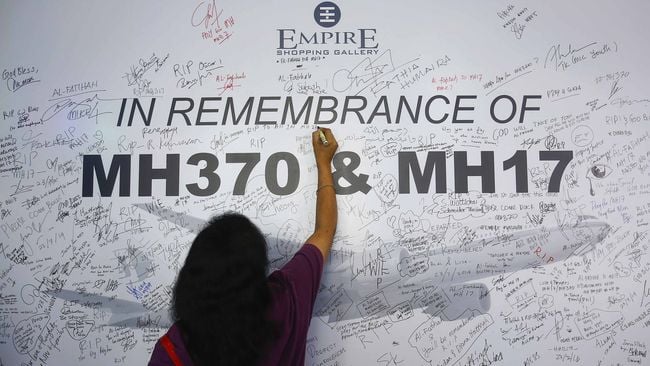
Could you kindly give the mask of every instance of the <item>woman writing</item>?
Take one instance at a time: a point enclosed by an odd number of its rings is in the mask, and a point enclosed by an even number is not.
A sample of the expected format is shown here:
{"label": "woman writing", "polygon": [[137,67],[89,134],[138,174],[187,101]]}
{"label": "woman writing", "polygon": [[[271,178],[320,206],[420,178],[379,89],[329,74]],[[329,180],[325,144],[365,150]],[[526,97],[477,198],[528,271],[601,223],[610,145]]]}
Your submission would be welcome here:
{"label": "woman writing", "polygon": [[336,193],[334,189],[331,167],[331,162],[338,145],[330,129],[320,129],[312,134],[312,142],[318,173],[315,230],[302,247],[284,267],[267,276],[268,259],[265,239],[257,227],[243,215],[231,213],[213,218],[194,240],[176,281],[172,302],[172,317],[175,323],[156,344],[148,366],[172,365],[176,366],[235,365],[304,365],[306,338],[314,303],[320,283],[324,260],[328,255],[336,229],[337,217]]}

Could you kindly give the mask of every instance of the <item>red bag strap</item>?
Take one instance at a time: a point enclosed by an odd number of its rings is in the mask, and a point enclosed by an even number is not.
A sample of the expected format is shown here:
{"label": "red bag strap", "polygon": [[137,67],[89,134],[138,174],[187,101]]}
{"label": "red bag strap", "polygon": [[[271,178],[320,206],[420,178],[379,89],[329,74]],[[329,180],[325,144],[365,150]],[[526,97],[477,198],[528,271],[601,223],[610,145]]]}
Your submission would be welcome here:
{"label": "red bag strap", "polygon": [[167,334],[165,334],[161,339],[161,343],[164,348],[175,366],[183,366],[183,365],[175,351],[172,343]]}

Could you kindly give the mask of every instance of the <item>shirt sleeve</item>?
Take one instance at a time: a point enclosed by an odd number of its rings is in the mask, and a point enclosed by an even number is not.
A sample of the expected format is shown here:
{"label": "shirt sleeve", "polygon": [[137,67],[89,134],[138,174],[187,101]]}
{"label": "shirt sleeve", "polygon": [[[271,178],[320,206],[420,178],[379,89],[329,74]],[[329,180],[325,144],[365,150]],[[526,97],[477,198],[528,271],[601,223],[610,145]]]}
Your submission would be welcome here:
{"label": "shirt sleeve", "polygon": [[[192,366],[193,364],[182,340],[182,337],[179,329],[177,325],[173,324],[166,334],[168,337],[179,360],[183,366]],[[162,337],[155,344],[148,366],[174,366],[175,364],[162,343]]]}
{"label": "shirt sleeve", "polygon": [[173,365],[170,358],[166,353],[159,339],[156,343],[153,351],[151,357],[147,366],[171,366]]}
{"label": "shirt sleeve", "polygon": [[323,258],[319,249],[313,245],[308,243],[303,246],[294,256],[280,271],[291,284],[295,292],[296,302],[301,309],[308,309],[309,318],[313,309],[314,302],[320,286],[320,282],[323,270]]}

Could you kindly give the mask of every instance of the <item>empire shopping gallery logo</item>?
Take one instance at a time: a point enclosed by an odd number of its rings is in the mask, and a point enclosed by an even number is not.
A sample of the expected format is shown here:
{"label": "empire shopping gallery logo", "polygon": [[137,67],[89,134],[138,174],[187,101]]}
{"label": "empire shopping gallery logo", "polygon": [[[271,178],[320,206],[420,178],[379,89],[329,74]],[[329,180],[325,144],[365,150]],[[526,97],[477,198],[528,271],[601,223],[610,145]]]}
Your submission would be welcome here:
{"label": "empire shopping gallery logo", "polygon": [[314,13],[314,18],[317,24],[323,27],[328,28],[335,26],[339,21],[341,17],[341,12],[339,7],[335,4],[331,2],[322,2],[315,8]]}
{"label": "empire shopping gallery logo", "polygon": [[379,51],[379,45],[376,28],[360,27],[354,29],[334,30],[342,18],[342,10],[338,5],[330,1],[326,1],[318,4],[313,11],[313,19],[317,25],[328,30],[307,31],[294,28],[283,28],[277,29],[278,42],[276,56],[306,56],[349,55],[376,55]]}

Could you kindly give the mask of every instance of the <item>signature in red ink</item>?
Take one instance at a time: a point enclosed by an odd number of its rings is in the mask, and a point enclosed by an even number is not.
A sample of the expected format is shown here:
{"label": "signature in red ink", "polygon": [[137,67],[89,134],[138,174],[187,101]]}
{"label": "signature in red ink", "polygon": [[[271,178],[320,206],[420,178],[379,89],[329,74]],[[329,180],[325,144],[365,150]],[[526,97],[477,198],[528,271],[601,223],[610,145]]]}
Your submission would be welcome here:
{"label": "signature in red ink", "polygon": [[222,87],[219,87],[218,90],[220,90],[219,96],[220,95],[221,96],[223,94],[227,91],[233,91],[235,87],[239,87],[242,85],[236,84],[235,85],[234,80],[230,79],[225,82]]}
{"label": "signature in red ink", "polygon": [[246,77],[245,73],[240,73],[231,74],[223,75],[219,75],[215,78],[217,82],[223,82],[223,85],[220,87],[218,89],[221,95],[227,91],[233,91],[236,87],[240,87],[240,84],[235,84],[236,80],[245,79]]}
{"label": "signature in red ink", "polygon": [[232,33],[231,33],[227,31],[222,31],[219,28],[214,36],[211,29],[209,32],[203,32],[202,37],[205,39],[211,39],[216,43],[221,44],[232,36]]}
{"label": "signature in red ink", "polygon": [[193,26],[197,27],[203,24],[206,29],[215,24],[216,22],[217,28],[221,28],[219,22],[219,18],[224,10],[218,10],[216,4],[216,0],[212,0],[212,2],[200,2],[193,12],[191,21]]}
{"label": "signature in red ink", "polygon": [[233,16],[222,15],[224,10],[217,8],[216,0],[209,2],[201,1],[192,14],[191,24],[195,27],[201,27],[201,37],[204,39],[209,39],[216,43],[221,44],[232,36],[232,34],[228,29],[232,28],[235,24],[235,20]]}

